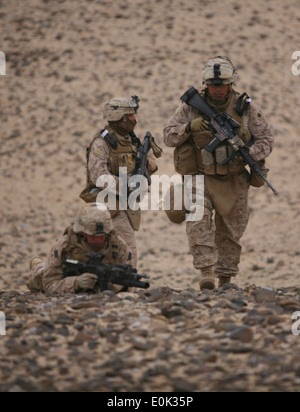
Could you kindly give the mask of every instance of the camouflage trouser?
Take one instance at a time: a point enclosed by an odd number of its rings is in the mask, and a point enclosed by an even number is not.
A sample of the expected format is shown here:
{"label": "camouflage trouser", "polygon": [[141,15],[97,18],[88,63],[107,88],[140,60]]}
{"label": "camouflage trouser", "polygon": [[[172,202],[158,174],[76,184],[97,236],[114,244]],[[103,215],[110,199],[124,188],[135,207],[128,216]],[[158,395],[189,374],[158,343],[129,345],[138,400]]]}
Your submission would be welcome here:
{"label": "camouflage trouser", "polygon": [[249,183],[247,183],[243,175],[239,177],[240,191],[238,198],[234,206],[229,215],[221,217],[215,210],[215,215],[213,220],[213,215],[214,207],[209,195],[205,192],[205,211],[203,219],[197,222],[187,222],[187,233],[191,252],[194,259],[194,267],[201,270],[213,266],[215,267],[215,274],[219,277],[220,275],[227,276],[237,276],[239,269],[238,269],[242,249],[240,240],[246,229],[249,220],[248,197]]}
{"label": "camouflage trouser", "polygon": [[35,293],[39,293],[44,292],[43,283],[43,275],[46,264],[47,263],[43,262],[34,267],[31,271],[29,280],[26,283],[26,285],[31,292]]}
{"label": "camouflage trouser", "polygon": [[137,267],[137,250],[135,237],[135,233],[130,223],[126,213],[124,212],[126,211],[119,211],[117,215],[112,219],[114,228],[117,232],[118,236],[122,238],[132,252],[133,256],[132,263],[133,267]]}

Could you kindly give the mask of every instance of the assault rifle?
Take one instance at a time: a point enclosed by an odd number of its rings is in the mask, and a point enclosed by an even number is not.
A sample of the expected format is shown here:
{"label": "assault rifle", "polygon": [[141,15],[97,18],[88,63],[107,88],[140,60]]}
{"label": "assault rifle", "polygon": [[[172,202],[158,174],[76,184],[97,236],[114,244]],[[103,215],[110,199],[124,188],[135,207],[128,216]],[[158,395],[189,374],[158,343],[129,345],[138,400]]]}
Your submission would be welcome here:
{"label": "assault rifle", "polygon": [[278,192],[266,178],[263,170],[255,159],[251,155],[249,152],[249,148],[241,139],[238,134],[238,130],[240,126],[228,113],[219,113],[213,110],[201,96],[198,91],[192,86],[180,99],[187,104],[198,110],[200,114],[207,116],[210,120],[210,129],[214,135],[210,142],[206,145],[205,149],[211,153],[220,145],[224,142],[228,142],[234,150],[232,155],[222,162],[222,166],[224,166],[237,157],[241,157],[255,174],[265,181],[265,182],[276,196]]}
{"label": "assault rifle", "polygon": [[[148,162],[147,156],[151,149],[152,149],[154,156],[157,158],[161,157],[162,153],[162,149],[157,145],[154,138],[148,130],[144,139],[143,145],[140,140],[136,136],[133,131],[131,134],[132,140],[138,144],[136,166],[132,174],[133,177],[137,175],[146,177],[148,182],[148,186],[151,186],[152,183],[150,175],[147,168]],[[136,200],[132,212],[134,216],[137,202]],[[136,189],[140,187],[140,183],[138,183]]]}
{"label": "assault rifle", "polygon": [[97,286],[103,291],[108,289],[108,283],[110,283],[123,286],[127,288],[134,287],[145,289],[148,289],[151,285],[147,282],[141,281],[141,279],[149,279],[150,276],[138,274],[136,269],[129,265],[121,264],[119,263],[113,266],[111,266],[103,262],[104,255],[95,253],[88,253],[88,262],[83,262],[70,259],[63,259],[64,270],[63,273],[64,277],[75,276],[73,275],[88,273],[94,274],[98,276]]}

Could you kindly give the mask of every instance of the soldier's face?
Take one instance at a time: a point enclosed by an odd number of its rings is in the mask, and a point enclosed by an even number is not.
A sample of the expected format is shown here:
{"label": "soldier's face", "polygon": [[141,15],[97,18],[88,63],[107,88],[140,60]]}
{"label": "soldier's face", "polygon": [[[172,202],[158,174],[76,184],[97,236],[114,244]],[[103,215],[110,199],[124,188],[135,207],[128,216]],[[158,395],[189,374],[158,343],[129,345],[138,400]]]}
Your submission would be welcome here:
{"label": "soldier's face", "polygon": [[137,123],[137,119],[135,114],[130,114],[126,116],[128,117],[128,119],[134,123]]}
{"label": "soldier's face", "polygon": [[87,243],[92,246],[98,247],[102,247],[105,243],[106,239],[106,235],[93,236],[86,234],[83,235],[87,238]]}
{"label": "soldier's face", "polygon": [[229,85],[221,85],[217,86],[211,85],[207,85],[209,96],[214,100],[218,102],[221,102],[225,100],[230,90],[231,86]]}

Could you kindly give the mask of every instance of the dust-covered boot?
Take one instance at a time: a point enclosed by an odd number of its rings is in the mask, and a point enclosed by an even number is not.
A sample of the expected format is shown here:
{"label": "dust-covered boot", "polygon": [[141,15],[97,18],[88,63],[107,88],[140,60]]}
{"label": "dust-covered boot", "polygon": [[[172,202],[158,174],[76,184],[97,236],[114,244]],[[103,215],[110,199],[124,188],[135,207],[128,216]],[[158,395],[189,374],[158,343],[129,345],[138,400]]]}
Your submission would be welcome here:
{"label": "dust-covered boot", "polygon": [[218,286],[220,288],[222,288],[224,285],[232,283],[231,282],[231,277],[229,276],[220,275],[219,277],[219,281]]}
{"label": "dust-covered boot", "polygon": [[43,281],[42,283],[44,272],[44,262],[38,257],[34,257],[30,259],[29,268],[30,266],[31,275],[30,279],[26,282],[26,285],[31,292],[35,293],[39,293],[44,292],[43,285]]}
{"label": "dust-covered boot", "polygon": [[30,271],[32,271],[35,267],[36,266],[39,264],[43,263],[43,261],[38,257],[34,257],[32,258],[31,258],[29,263]]}
{"label": "dust-covered boot", "polygon": [[212,265],[211,267],[205,268],[201,270],[201,273],[202,277],[200,281],[200,289],[202,290],[206,289],[210,290],[214,290],[215,288],[215,281],[214,268]]}

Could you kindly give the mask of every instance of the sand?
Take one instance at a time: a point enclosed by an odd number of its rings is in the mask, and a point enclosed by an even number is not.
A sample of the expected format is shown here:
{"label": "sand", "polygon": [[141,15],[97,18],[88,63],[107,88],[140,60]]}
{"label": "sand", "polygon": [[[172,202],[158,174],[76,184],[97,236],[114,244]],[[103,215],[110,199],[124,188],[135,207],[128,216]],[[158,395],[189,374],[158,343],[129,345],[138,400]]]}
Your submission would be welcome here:
{"label": "sand", "polygon": [[[193,0],[120,1],[70,1],[12,0],[0,4],[0,50],[6,54],[6,76],[0,76],[0,113],[1,135],[0,160],[0,291],[25,292],[28,275],[28,258],[32,256],[46,257],[54,241],[72,221],[75,212],[82,203],[78,196],[85,184],[85,149],[96,132],[103,127],[102,110],[104,102],[112,97],[139,95],[141,102],[136,132],[141,138],[148,129],[161,145],[164,125],[180,104],[180,97],[191,85],[201,89],[201,71],[207,60],[216,55],[229,55],[240,73],[236,90],[247,92],[267,117],[276,134],[276,144],[268,163],[270,170],[269,179],[280,193],[276,198],[267,187],[250,190],[251,218],[244,237],[241,270],[235,284],[242,288],[254,285],[274,288],[297,287],[300,261],[299,226],[300,221],[299,152],[298,148],[299,90],[300,77],[292,74],[292,54],[300,48],[298,39],[300,14],[298,0],[269,2],[254,0],[250,2]],[[143,212],[143,223],[137,238],[139,257],[139,270],[151,275],[152,287],[197,288],[198,273],[193,268],[184,226],[171,224],[162,211]],[[160,174],[174,175],[172,149],[164,148],[164,156],[158,160]]]}

